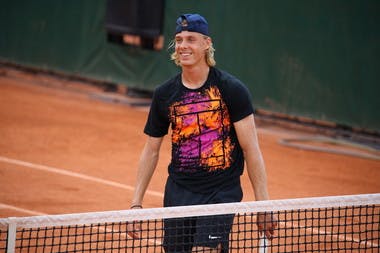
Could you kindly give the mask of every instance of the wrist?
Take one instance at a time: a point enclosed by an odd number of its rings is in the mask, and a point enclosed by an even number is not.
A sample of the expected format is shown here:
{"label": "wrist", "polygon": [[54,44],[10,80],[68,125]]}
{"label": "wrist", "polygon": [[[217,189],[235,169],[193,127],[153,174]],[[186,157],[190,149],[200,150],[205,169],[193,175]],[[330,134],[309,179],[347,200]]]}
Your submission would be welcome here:
{"label": "wrist", "polygon": [[140,204],[133,204],[135,205],[131,205],[130,208],[131,209],[138,209],[136,208],[141,209],[144,207]]}

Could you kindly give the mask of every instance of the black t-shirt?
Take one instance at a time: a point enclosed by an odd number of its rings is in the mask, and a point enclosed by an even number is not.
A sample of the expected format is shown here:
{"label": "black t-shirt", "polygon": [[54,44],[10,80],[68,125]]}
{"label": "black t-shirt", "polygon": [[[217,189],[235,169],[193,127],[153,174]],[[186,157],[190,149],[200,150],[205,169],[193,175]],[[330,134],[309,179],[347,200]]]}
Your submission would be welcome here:
{"label": "black t-shirt", "polygon": [[253,108],[250,93],[243,83],[229,73],[211,67],[208,77],[204,85],[198,89],[188,89],[182,83],[180,73],[155,89],[153,98],[147,122],[144,131],[148,136],[161,137],[167,134],[170,124],[172,129],[172,158],[168,168],[169,175],[175,182],[192,191],[205,193],[214,191],[230,184],[237,183],[244,169],[244,157],[236,135],[233,123],[238,121],[253,113]]}

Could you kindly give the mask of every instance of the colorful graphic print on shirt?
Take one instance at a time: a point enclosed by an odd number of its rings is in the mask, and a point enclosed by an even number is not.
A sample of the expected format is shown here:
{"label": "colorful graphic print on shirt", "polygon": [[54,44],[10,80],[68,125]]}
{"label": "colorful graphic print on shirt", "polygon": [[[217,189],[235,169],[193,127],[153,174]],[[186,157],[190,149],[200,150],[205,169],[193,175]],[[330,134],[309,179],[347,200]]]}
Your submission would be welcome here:
{"label": "colorful graphic print on shirt", "polygon": [[202,91],[187,92],[182,98],[181,102],[177,102],[170,106],[171,119],[173,132],[172,135],[174,164],[177,171],[189,172],[189,173],[201,170],[209,172],[217,170],[227,169],[231,164],[231,154],[234,147],[229,132],[231,128],[231,124],[226,104],[223,102],[219,89],[213,85]]}

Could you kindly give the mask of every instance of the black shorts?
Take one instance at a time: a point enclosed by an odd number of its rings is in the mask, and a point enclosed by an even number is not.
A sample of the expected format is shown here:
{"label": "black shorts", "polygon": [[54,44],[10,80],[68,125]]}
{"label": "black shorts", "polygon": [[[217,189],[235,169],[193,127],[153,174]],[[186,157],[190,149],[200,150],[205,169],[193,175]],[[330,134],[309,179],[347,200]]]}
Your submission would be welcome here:
{"label": "black shorts", "polygon": [[[222,215],[193,217],[177,219],[164,219],[164,248],[166,253],[191,252],[193,246],[197,246],[215,248],[220,244],[222,247],[222,252],[228,252],[229,244],[229,235],[234,217],[234,214]],[[223,188],[214,193],[206,194],[192,192],[180,186],[168,178],[165,189],[164,206],[180,206],[204,204],[211,204],[235,202],[240,202],[243,195],[240,183]]]}

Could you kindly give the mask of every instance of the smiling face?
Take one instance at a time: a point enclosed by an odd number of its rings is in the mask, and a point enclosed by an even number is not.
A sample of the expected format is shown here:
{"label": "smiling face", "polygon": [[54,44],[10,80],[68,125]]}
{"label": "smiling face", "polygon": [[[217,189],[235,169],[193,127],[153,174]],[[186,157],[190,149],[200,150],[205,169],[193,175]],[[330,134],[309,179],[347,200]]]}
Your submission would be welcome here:
{"label": "smiling face", "polygon": [[208,37],[196,32],[183,31],[175,35],[175,51],[177,55],[179,62],[182,67],[186,67],[195,66],[201,64],[206,64],[206,53],[209,48],[211,44],[211,39]]}

